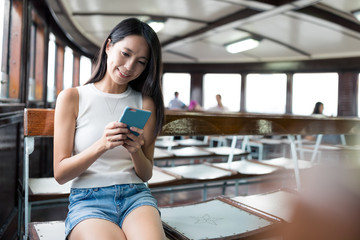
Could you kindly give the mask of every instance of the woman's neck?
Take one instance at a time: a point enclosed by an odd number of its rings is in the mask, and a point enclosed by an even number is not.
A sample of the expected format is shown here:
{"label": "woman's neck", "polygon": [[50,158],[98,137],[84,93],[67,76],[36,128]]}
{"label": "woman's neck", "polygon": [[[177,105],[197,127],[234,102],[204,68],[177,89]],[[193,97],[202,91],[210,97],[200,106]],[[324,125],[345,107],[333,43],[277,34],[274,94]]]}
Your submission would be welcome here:
{"label": "woman's neck", "polygon": [[111,81],[107,81],[104,79],[103,79],[98,82],[94,83],[95,87],[101,91],[106,93],[115,94],[120,94],[126,91],[128,87],[128,84],[124,85],[120,85],[115,83]]}

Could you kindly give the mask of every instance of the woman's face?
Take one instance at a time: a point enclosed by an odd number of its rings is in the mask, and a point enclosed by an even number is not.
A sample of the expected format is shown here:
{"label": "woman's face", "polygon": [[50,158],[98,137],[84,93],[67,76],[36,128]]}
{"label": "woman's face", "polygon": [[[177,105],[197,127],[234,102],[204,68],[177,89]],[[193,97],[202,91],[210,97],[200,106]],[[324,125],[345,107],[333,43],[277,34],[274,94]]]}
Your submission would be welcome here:
{"label": "woman's face", "polygon": [[110,43],[110,39],[107,45],[106,49],[107,57],[107,73],[113,81],[120,85],[126,84],[140,76],[146,67],[148,63],[149,59],[149,49],[148,45],[146,41],[143,37],[136,35],[130,35],[121,40],[114,44]]}

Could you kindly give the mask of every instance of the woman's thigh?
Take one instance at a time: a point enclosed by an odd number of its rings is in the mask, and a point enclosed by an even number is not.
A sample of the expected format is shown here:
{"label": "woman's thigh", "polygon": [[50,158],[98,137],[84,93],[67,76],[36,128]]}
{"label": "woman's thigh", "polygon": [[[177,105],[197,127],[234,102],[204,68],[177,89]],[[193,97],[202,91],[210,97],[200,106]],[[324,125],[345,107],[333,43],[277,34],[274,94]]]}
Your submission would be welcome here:
{"label": "woman's thigh", "polygon": [[100,239],[109,240],[126,240],[124,233],[119,226],[107,220],[94,218],[90,218],[92,219],[87,219],[82,221],[75,226],[71,232],[68,237],[69,240],[96,240]]}
{"label": "woman's thigh", "polygon": [[123,223],[122,228],[128,240],[136,239],[159,240],[165,239],[165,236],[160,216],[158,210],[152,206],[145,205],[137,208],[131,211],[126,217]]}

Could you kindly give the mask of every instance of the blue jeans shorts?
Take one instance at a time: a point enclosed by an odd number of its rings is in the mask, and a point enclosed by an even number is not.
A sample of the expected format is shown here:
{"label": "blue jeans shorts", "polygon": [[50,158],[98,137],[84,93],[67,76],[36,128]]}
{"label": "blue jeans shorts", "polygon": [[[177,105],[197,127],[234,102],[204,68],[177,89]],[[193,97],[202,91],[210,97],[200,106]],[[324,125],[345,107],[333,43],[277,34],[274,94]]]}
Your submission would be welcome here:
{"label": "blue jeans shorts", "polygon": [[69,209],[65,224],[65,231],[66,237],[77,224],[86,219],[93,218],[104,219],[112,222],[116,224],[121,228],[125,218],[130,212],[138,207],[146,205],[155,207],[160,212],[157,206],[157,201],[152,195],[149,188],[145,184],[142,183],[138,184],[129,184],[115,185],[107,187],[91,188],[72,188],[70,193],[69,202]]}

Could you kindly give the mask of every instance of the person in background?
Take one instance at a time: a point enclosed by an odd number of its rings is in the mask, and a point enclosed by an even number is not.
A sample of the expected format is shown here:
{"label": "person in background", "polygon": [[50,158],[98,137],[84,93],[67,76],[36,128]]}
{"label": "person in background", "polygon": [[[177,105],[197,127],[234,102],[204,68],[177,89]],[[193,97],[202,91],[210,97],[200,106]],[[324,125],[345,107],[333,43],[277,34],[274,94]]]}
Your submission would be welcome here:
{"label": "person in background", "polygon": [[[321,102],[316,102],[312,113],[311,115],[315,117],[326,117],[323,114],[324,106],[325,105]],[[316,135],[311,135],[309,136],[305,136],[305,139],[311,141],[315,141],[317,137]]]}
{"label": "person in background", "polygon": [[[208,111],[212,112],[216,112],[220,113],[221,112],[226,112],[230,110],[222,104],[222,98],[220,94],[218,94],[214,97],[216,97],[217,105],[214,106],[208,109]],[[223,136],[211,136],[209,139],[211,146],[216,142],[217,146],[221,146],[225,144],[226,144],[226,138]]]}
{"label": "person in background", "polygon": [[221,96],[222,95],[218,94],[216,96],[217,105],[208,109],[208,111],[216,112],[220,112],[229,111],[229,109],[223,105],[222,101]]}
{"label": "person in background", "polygon": [[313,110],[312,114],[317,114],[322,115],[323,113],[324,108],[324,104],[321,102],[316,102],[316,103]]}
{"label": "person in background", "polygon": [[202,108],[199,103],[195,100],[191,100],[189,105],[188,108],[189,111],[202,111]]}
{"label": "person in background", "polygon": [[[162,66],[161,57],[161,47],[158,37],[151,27],[135,18],[128,18],[119,23],[111,32],[103,43],[99,52],[95,69],[89,81],[83,86],[65,89],[60,93],[56,102],[54,132],[54,177],[61,184],[73,180],[69,198],[69,209],[65,224],[66,239],[151,239],[156,240],[165,239],[165,236],[156,200],[145,183],[152,177],[154,147],[156,138],[161,130],[164,119],[164,106],[160,83]],[[152,112],[143,130],[133,127],[129,128],[140,135],[132,134],[125,124],[118,121],[126,106],[145,109]]]}
{"label": "person in background", "polygon": [[[322,143],[329,144],[344,144],[343,139],[342,141],[341,135],[333,134],[327,134],[322,136]],[[324,104],[321,102],[316,102],[312,114],[312,116],[319,117],[325,117],[327,116],[323,114],[324,108]],[[307,140],[315,140],[317,139],[313,136],[311,137],[306,137]]]}
{"label": "person in background", "polygon": [[186,106],[179,98],[179,93],[176,91],[174,94],[174,98],[170,101],[168,105],[168,109],[172,110],[176,110],[185,109],[186,107]]}

